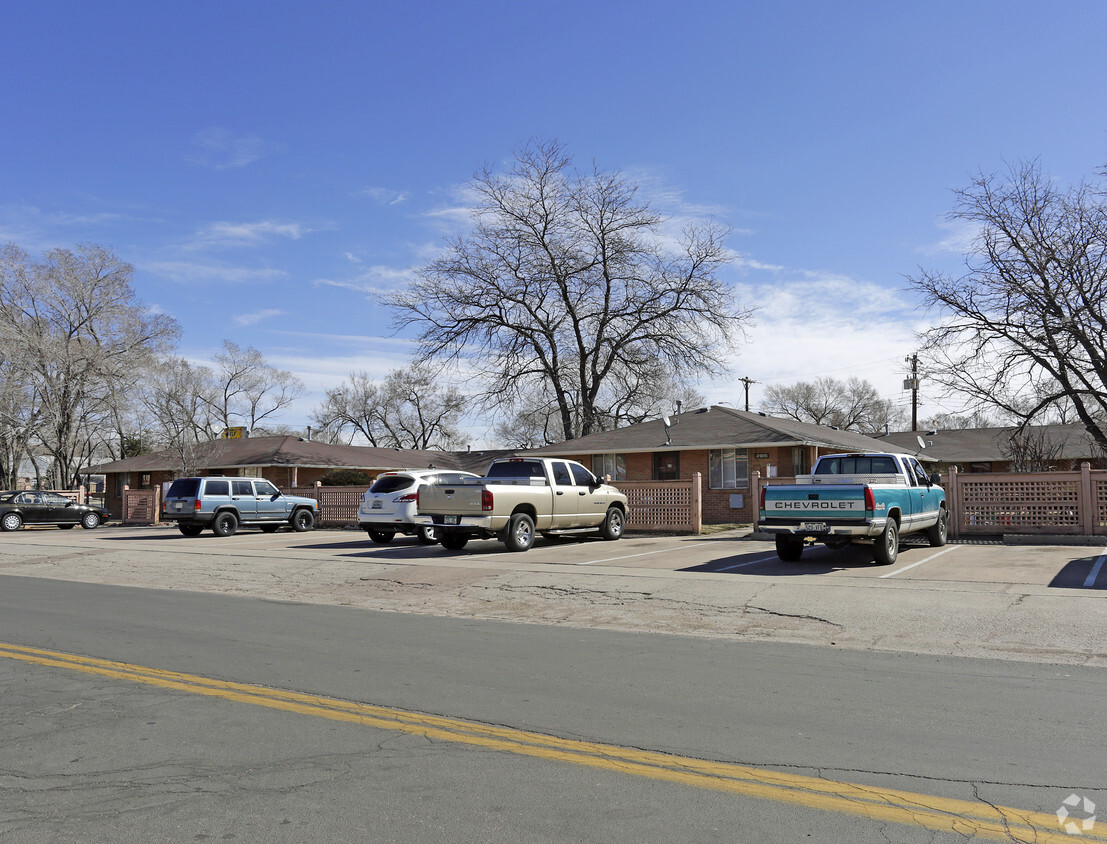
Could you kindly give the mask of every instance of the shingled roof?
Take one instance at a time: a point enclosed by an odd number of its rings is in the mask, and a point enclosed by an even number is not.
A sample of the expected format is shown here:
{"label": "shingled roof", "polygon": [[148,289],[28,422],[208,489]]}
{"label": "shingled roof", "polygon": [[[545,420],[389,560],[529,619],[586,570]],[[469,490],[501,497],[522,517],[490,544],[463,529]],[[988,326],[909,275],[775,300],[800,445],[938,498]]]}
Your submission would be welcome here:
{"label": "shingled roof", "polygon": [[900,450],[884,439],[863,436],[854,432],[715,405],[671,416],[668,433],[662,420],[653,420],[534,449],[527,453],[558,455],[649,452],[730,448],[759,448],[785,446],[813,446],[851,452]]}
{"label": "shingled roof", "polygon": [[[926,445],[926,454],[946,464],[967,464],[977,462],[1001,462],[1011,460],[1010,438],[1018,428],[1013,426],[920,432],[894,432],[886,436],[886,440],[905,450],[917,450],[917,437],[922,437]],[[1028,435],[1041,439],[1050,449],[1051,459],[1076,461],[1093,459],[1101,455],[1092,437],[1080,423],[1029,426],[1025,429]]]}
{"label": "shingled roof", "polygon": [[[377,470],[426,467],[432,464],[437,468],[460,469],[470,461],[458,458],[470,456],[451,452],[339,445],[307,440],[296,436],[272,436],[240,439],[222,439],[198,444],[191,449],[190,464],[203,469],[227,469],[266,466],[294,466],[302,468],[351,469],[370,469]],[[98,473],[173,471],[180,465],[180,456],[173,449],[161,451],[104,464],[92,470]]]}

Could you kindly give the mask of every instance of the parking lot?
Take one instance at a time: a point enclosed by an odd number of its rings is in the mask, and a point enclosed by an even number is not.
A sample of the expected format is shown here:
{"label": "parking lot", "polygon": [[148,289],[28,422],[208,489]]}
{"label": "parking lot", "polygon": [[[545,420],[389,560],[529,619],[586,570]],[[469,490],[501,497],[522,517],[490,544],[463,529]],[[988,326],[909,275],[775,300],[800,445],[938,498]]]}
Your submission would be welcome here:
{"label": "parking lot", "polygon": [[539,539],[529,552],[509,553],[500,542],[473,540],[462,552],[418,544],[413,538],[401,536],[384,545],[374,543],[358,530],[319,530],[304,534],[283,531],[272,535],[246,529],[224,539],[207,532],[196,538],[183,537],[170,526],[144,527],[107,526],[94,531],[63,532],[51,527],[29,528],[0,537],[0,566],[7,568],[53,564],[70,549],[86,548],[97,558],[114,551],[147,555],[154,562],[165,554],[206,557],[215,555],[285,558],[319,561],[329,558],[387,566],[523,570],[560,568],[614,570],[627,575],[668,573],[687,576],[718,575],[809,581],[876,580],[926,584],[934,583],[1012,585],[1020,584],[1059,588],[1107,590],[1107,548],[1102,546],[1006,545],[999,541],[953,542],[939,549],[922,542],[903,541],[897,562],[887,567],[873,563],[871,549],[861,545],[833,551],[821,545],[807,548],[799,562],[788,563],[778,560],[772,542],[755,540],[744,530],[702,536],[629,534],[619,542],[604,542],[592,537],[565,539]]}
{"label": "parking lot", "polygon": [[1107,550],[1102,546],[1016,545],[977,542],[936,547],[905,542],[894,565],[874,565],[870,549],[860,546],[839,551],[818,547],[806,549],[799,563],[777,560],[773,544],[736,531],[701,536],[629,534],[616,543],[590,539],[539,540],[529,552],[511,553],[496,541],[472,541],[461,551],[421,545],[407,536],[381,546],[354,530],[319,530],[308,533],[241,531],[230,537],[183,537],[174,527],[104,527],[94,530],[25,529],[0,536],[0,574],[134,587],[213,592],[267,600],[535,623],[675,633],[699,636],[768,639],[819,645],[1107,665]]}

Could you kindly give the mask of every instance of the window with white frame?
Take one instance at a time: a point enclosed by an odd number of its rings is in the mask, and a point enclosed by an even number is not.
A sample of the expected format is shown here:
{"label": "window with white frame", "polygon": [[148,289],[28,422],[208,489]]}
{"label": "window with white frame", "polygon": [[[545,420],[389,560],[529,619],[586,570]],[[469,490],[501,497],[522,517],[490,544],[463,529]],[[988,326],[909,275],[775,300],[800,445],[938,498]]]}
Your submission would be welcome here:
{"label": "window with white frame", "polygon": [[748,476],[748,453],[746,449],[731,449],[709,449],[709,489],[748,489],[749,485]]}
{"label": "window with white frame", "polygon": [[609,474],[613,481],[626,480],[625,454],[595,454],[592,463],[593,473],[602,478]]}

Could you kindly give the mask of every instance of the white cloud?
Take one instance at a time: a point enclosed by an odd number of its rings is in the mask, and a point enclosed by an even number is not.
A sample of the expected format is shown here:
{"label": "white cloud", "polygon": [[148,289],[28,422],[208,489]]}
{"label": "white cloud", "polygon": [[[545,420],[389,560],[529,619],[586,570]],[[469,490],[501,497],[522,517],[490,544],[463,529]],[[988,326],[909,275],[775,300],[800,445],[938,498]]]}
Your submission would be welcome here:
{"label": "white cloud", "polygon": [[264,320],[277,316],[284,315],[284,311],[276,309],[267,309],[249,314],[243,314],[235,316],[234,320],[238,325],[245,326],[255,325]]}
{"label": "white cloud", "polygon": [[163,277],[171,281],[199,283],[206,282],[221,282],[244,283],[271,282],[287,276],[287,272],[272,268],[250,268],[229,266],[221,264],[181,261],[153,261],[142,263],[139,268],[145,272]]}
{"label": "white cloud", "polygon": [[197,232],[192,242],[188,243],[186,248],[253,246],[275,238],[287,238],[296,241],[312,230],[298,223],[265,220],[253,222],[239,222],[217,221],[209,223]]}
{"label": "white cloud", "polygon": [[347,279],[335,279],[323,278],[315,279],[311,283],[316,286],[327,286],[354,291],[369,296],[373,296],[405,286],[415,278],[415,272],[409,268],[397,268],[379,265],[375,265],[366,269],[353,278]]}
{"label": "white cloud", "polygon": [[383,205],[396,205],[404,203],[409,197],[408,193],[404,191],[399,191],[388,188],[370,186],[359,191],[354,195],[367,197]]}
{"label": "white cloud", "polygon": [[191,163],[216,170],[223,170],[244,167],[260,159],[275,147],[256,135],[244,133],[238,133],[219,127],[209,127],[195,133],[191,139],[191,143],[194,148],[185,158]]}

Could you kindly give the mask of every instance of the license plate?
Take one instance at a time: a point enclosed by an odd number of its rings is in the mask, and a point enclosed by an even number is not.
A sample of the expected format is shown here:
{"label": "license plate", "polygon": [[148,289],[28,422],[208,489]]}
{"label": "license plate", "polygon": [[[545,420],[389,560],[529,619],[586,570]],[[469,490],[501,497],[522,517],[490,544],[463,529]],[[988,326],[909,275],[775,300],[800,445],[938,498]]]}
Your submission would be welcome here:
{"label": "license plate", "polygon": [[800,524],[800,531],[817,532],[828,532],[828,525],[824,523],[805,522]]}
{"label": "license plate", "polygon": [[444,524],[451,525],[457,525],[459,516],[454,515],[445,515],[444,518]]}
{"label": "license plate", "polygon": [[382,509],[382,502],[379,500],[374,500],[371,505],[371,509]]}
{"label": "license plate", "polygon": [[182,502],[175,502],[174,505],[174,510],[179,511],[183,510],[183,506]]}

